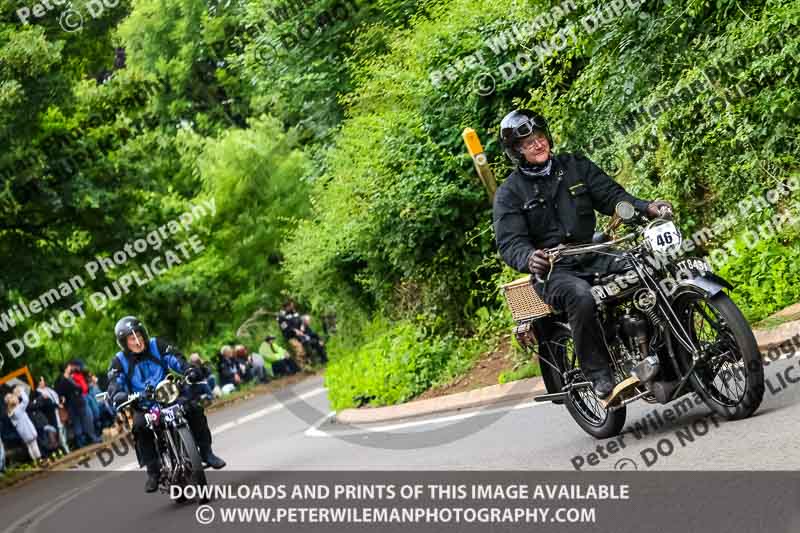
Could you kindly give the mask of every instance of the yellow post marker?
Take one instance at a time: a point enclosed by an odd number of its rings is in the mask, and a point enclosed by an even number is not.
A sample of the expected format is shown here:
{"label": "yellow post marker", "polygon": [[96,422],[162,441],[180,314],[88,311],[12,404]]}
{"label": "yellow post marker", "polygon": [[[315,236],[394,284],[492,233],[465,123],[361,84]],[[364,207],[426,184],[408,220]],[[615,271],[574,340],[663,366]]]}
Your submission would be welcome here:
{"label": "yellow post marker", "polygon": [[0,378],[0,384],[4,384],[14,378],[21,376],[25,376],[29,385],[33,390],[34,384],[32,376],[27,366],[25,366],[4,376]]}
{"label": "yellow post marker", "polygon": [[465,143],[469,153],[473,160],[477,172],[481,181],[489,196],[490,202],[493,202],[494,196],[497,188],[496,179],[490,167],[479,138],[475,130],[471,128],[465,128],[462,134],[462,137]]}

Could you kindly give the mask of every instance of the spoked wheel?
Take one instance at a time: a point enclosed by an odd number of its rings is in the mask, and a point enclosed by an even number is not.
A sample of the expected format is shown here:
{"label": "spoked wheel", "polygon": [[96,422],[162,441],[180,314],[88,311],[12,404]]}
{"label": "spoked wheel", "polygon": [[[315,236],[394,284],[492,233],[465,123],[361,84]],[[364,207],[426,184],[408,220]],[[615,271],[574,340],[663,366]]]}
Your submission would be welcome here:
{"label": "spoked wheel", "polygon": [[[576,363],[567,359],[571,354],[564,350],[560,340],[563,335],[569,336],[570,330],[562,324],[555,324],[547,329],[551,332],[546,338],[540,338],[538,347],[540,372],[548,394],[554,394],[562,392],[564,385],[563,373],[573,368]],[[553,399],[552,404],[564,404],[564,399]],[[555,332],[555,338],[552,333]]]}
{"label": "spoked wheel", "polygon": [[[171,451],[167,449],[161,455],[162,472],[167,472],[169,476],[167,480],[167,488],[171,485],[178,485],[184,487],[187,483],[183,477],[183,470],[179,467],[180,463]],[[182,492],[174,499],[174,503],[179,504],[185,503],[188,500]],[[163,477],[165,474],[161,473]]]}
{"label": "spoked wheel", "polygon": [[[199,487],[207,485],[205,473],[200,455],[194,439],[188,426],[177,427],[178,440],[184,476],[185,483]],[[206,503],[207,499],[200,499],[200,503]]]}
{"label": "spoked wheel", "polygon": [[[605,409],[591,387],[583,387],[570,391],[567,395],[565,403],[568,410],[579,426],[592,436],[599,439],[608,438],[619,434],[624,426],[626,415],[626,408],[622,407],[611,411]],[[578,359],[574,349],[574,342],[569,329],[562,327],[551,339],[551,352],[563,362],[567,370],[578,369]],[[579,369],[576,373],[575,382],[587,381]]]}
{"label": "spoked wheel", "polygon": [[[715,413],[729,420],[741,419],[752,415],[761,403],[764,391],[763,362],[750,326],[738,308],[726,294],[719,293],[710,299],[699,293],[689,293],[679,298],[675,304],[675,309],[694,344],[701,354],[689,379],[694,389]],[[684,372],[691,368],[692,356],[682,347],[680,361]]]}

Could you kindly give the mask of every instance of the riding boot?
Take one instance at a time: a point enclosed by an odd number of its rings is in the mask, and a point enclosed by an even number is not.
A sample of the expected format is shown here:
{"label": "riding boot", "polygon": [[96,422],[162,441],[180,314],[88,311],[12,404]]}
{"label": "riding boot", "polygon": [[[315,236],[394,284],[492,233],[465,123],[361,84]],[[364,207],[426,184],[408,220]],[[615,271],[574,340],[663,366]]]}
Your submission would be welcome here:
{"label": "riding boot", "polygon": [[584,374],[592,384],[595,395],[600,399],[606,399],[610,395],[614,388],[614,382],[609,368],[600,368],[598,369],[588,370],[584,370]]}
{"label": "riding boot", "polygon": [[145,486],[145,493],[151,493],[157,491],[159,486],[159,483],[161,467],[159,460],[151,461],[147,466],[147,480]]}
{"label": "riding boot", "polygon": [[226,466],[226,462],[222,459],[215,455],[212,450],[210,444],[205,446],[200,446],[199,449],[202,460],[209,466],[215,469],[220,469]]}

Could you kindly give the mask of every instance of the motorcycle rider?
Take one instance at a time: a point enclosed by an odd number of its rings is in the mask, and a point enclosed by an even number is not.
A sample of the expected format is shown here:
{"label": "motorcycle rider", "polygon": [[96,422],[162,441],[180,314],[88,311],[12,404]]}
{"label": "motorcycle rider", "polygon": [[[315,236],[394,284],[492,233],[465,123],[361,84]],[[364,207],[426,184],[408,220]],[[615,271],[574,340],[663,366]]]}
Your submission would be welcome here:
{"label": "motorcycle rider", "polygon": [[545,117],[526,109],[517,109],[505,116],[500,123],[500,141],[507,155],[517,166],[496,192],[493,209],[493,221],[498,249],[504,261],[518,271],[533,274],[531,282],[538,295],[548,304],[567,313],[581,369],[600,399],[608,398],[614,387],[608,350],[599,321],[590,281],[600,275],[623,270],[618,258],[605,254],[588,254],[564,258],[552,265],[543,250],[563,244],[591,243],[596,223],[595,211],[612,216],[617,202],[628,201],[639,212],[651,219],[671,212],[671,203],[659,200],[650,202],[633,197],[589,159],[579,154],[552,154],[553,142]]}
{"label": "motorcycle rider", "polygon": [[[113,400],[115,406],[127,400],[129,393],[143,393],[149,385],[154,387],[165,378],[169,369],[186,376],[190,382],[202,381],[203,376],[200,370],[187,364],[180,353],[173,347],[154,337],[150,338],[144,324],[134,316],[125,316],[115,324],[116,341],[121,350],[113,358],[109,372],[108,394]],[[132,432],[136,443],[137,455],[141,466],[146,466],[148,475],[145,487],[145,492],[154,492],[158,489],[161,464],[155,448],[154,434],[147,428],[143,410],[134,411]],[[226,463],[214,454],[211,448],[212,440],[206,417],[202,406],[195,402],[185,402],[186,419],[204,462],[215,469],[223,468]]]}

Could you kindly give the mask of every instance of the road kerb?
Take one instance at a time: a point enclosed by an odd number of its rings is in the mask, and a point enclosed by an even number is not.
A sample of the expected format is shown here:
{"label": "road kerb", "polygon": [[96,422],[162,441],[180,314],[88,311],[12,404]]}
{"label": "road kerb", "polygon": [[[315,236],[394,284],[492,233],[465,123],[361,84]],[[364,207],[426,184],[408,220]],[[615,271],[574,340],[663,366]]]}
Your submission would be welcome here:
{"label": "road kerb", "polygon": [[[385,422],[444,413],[514,401],[525,401],[545,392],[545,388],[540,376],[501,385],[494,385],[461,393],[410,402],[401,405],[373,408],[345,409],[335,415],[336,422],[355,425]],[[800,320],[798,320],[785,323],[773,329],[754,331],[759,350],[766,356],[766,352],[771,348],[790,343],[795,351],[800,347]]]}
{"label": "road kerb", "polygon": [[508,402],[526,401],[546,391],[541,377],[535,377],[499,385],[494,385],[456,394],[422,400],[414,401],[399,405],[374,408],[346,409],[336,414],[335,422],[356,425],[383,422],[410,418],[485,406]]}

